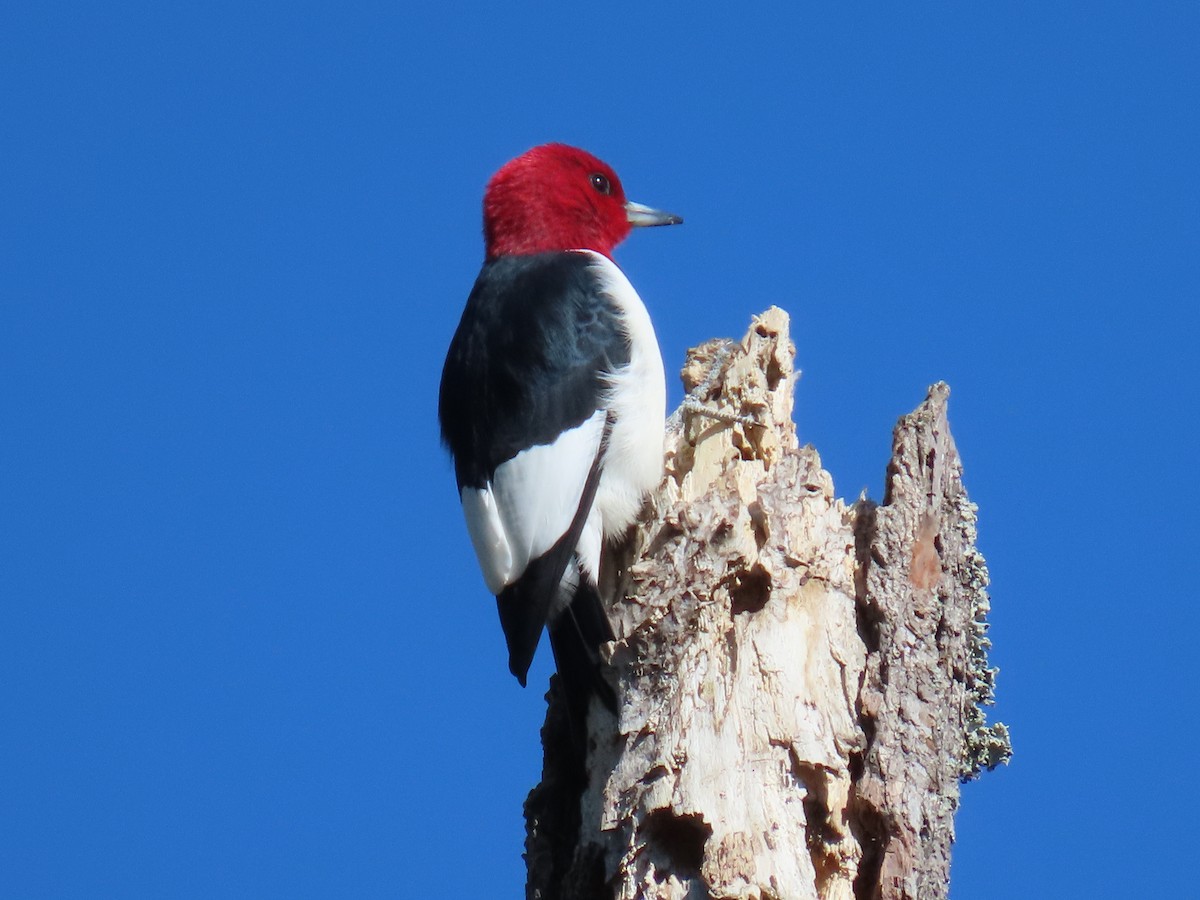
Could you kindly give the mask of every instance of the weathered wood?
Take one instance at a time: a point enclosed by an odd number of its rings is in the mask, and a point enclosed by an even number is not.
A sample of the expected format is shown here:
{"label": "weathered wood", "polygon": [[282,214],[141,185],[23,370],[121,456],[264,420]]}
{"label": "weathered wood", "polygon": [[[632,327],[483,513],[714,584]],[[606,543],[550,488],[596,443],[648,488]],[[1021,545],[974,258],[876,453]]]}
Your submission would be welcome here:
{"label": "weathered wood", "polygon": [[856,793],[855,814],[870,838],[863,868],[863,896],[892,900],[932,900],[947,896],[954,813],[959,800],[959,781],[1006,760],[1011,753],[1005,726],[985,727],[981,707],[992,700],[995,672],[987,666],[986,614],[989,608],[987,567],[976,548],[976,507],[968,500],[961,478],[961,463],[947,424],[948,387],[941,383],[932,386],[924,403],[896,425],[884,504],[877,506],[865,500],[858,503],[859,593],[863,609],[863,636],[870,650],[861,695],[862,722],[871,739]]}
{"label": "weathered wood", "polygon": [[898,425],[884,505],[839,501],[814,449],[798,446],[791,416],[795,378],[787,315],[774,307],[756,319],[742,343],[715,341],[691,351],[684,384],[709,414],[685,409],[668,428],[666,477],[645,517],[603,574],[615,600],[610,613],[619,639],[611,647],[611,671],[621,699],[620,722],[594,704],[586,764],[553,691],[543,738],[546,751],[542,783],[526,802],[528,895],[546,900],[589,898],[931,898],[945,896],[959,777],[1006,758],[1007,734],[985,728],[977,705],[990,701],[994,673],[986,665],[986,569],[974,546],[974,510],[962,489],[958,460],[945,423],[945,386],[935,386],[921,408]]}

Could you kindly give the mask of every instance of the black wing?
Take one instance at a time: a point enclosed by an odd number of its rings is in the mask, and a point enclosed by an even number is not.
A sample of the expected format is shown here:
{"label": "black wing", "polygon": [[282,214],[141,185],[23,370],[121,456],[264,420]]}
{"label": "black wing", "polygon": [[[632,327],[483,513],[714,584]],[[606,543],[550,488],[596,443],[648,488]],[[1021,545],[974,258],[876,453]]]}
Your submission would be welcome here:
{"label": "black wing", "polygon": [[438,410],[443,439],[453,455],[458,486],[483,487],[500,464],[531,446],[552,443],[559,434],[584,422],[603,406],[604,375],[629,362],[630,351],[614,304],[599,292],[590,254],[564,252],[492,259],[485,264],[472,291],[449,350],[442,376]]}

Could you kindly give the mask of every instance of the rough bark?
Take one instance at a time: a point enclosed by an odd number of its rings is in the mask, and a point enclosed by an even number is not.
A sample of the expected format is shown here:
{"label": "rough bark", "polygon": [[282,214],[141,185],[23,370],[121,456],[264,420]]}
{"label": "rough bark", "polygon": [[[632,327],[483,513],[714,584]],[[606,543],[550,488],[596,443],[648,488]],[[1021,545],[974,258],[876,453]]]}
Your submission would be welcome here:
{"label": "rough bark", "polygon": [[716,340],[691,351],[683,376],[694,407],[677,412],[668,426],[666,476],[644,518],[602,574],[614,600],[610,613],[618,638],[611,648],[611,675],[621,699],[619,721],[594,703],[587,750],[577,746],[554,688],[544,731],[544,779],[526,801],[528,896],[544,900],[742,898],[847,900],[945,897],[959,780],[1008,759],[1008,740],[1002,724],[988,728],[979,707],[991,701],[995,674],[986,661],[987,571],[975,545],[975,510],[962,488],[960,463],[946,423],[947,387],[935,384],[922,406],[897,424],[884,502],[843,503],[813,447],[799,447],[791,414],[795,374],[786,313],[774,308],[756,318],[741,344]]}

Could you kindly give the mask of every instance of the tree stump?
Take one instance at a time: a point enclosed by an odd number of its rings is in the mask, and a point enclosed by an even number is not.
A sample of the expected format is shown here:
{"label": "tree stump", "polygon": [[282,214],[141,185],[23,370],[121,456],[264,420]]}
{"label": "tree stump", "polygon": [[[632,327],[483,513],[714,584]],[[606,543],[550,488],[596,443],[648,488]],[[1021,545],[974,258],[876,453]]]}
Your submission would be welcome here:
{"label": "tree stump", "polygon": [[619,718],[593,703],[587,749],[577,746],[553,682],[544,733],[543,781],[526,800],[528,897],[546,900],[730,898],[932,900],[946,896],[959,781],[1007,760],[1011,752],[1004,725],[987,726],[981,708],[992,701],[995,675],[986,658],[987,569],[975,546],[975,510],[962,487],[960,462],[946,421],[947,386],[935,384],[920,407],[896,425],[884,502],[839,500],[814,448],[798,446],[792,411],[796,375],[787,314],[773,307],[755,319],[742,342],[711,341],[691,351],[682,375],[691,399],[668,423],[665,478],[627,542],[609,554],[603,576],[615,633],[610,674],[620,699]]}

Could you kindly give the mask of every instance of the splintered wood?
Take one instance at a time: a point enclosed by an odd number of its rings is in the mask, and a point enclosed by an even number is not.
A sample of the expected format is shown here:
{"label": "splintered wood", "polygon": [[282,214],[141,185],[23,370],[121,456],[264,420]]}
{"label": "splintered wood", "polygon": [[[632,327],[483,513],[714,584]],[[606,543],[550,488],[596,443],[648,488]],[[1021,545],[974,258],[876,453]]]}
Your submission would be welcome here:
{"label": "splintered wood", "polygon": [[[611,674],[622,704],[618,721],[594,703],[586,769],[572,752],[554,691],[546,725],[543,782],[527,800],[529,896],[543,900],[733,898],[849,900],[943,896],[959,773],[968,771],[966,698],[989,702],[991,672],[980,647],[987,570],[972,545],[974,521],[945,424],[945,392],[930,395],[941,441],[927,471],[894,474],[884,506],[843,503],[813,448],[798,446],[792,415],[794,366],[786,313],[774,307],[755,319],[743,342],[714,341],[693,350],[682,375],[691,399],[669,422],[665,480],[630,542],[605,575],[616,595],[610,613],[618,639],[611,647]],[[942,671],[940,676],[895,677],[910,664]],[[916,722],[904,697],[910,687],[923,691]],[[933,825],[938,848],[922,845],[921,828]],[[891,610],[892,599],[916,609]]]}

